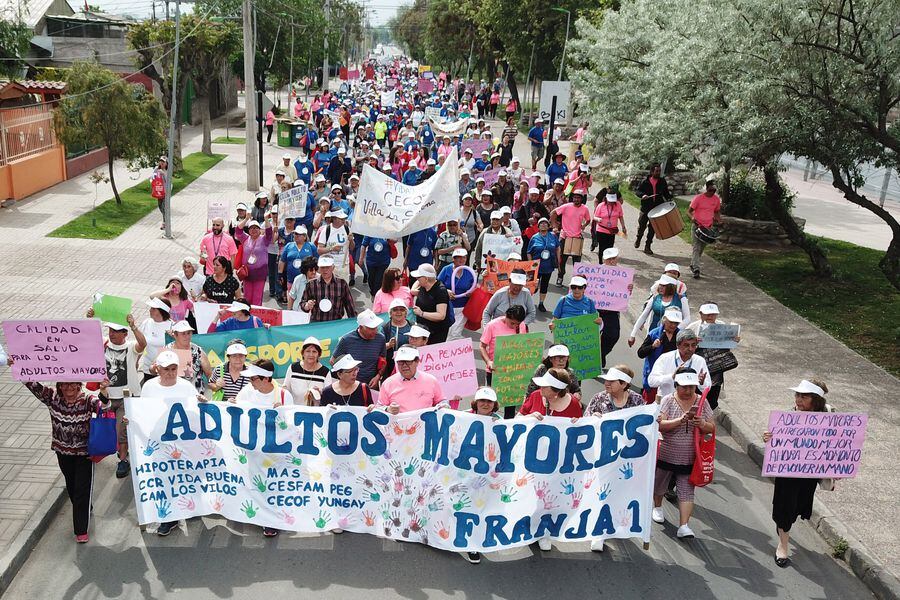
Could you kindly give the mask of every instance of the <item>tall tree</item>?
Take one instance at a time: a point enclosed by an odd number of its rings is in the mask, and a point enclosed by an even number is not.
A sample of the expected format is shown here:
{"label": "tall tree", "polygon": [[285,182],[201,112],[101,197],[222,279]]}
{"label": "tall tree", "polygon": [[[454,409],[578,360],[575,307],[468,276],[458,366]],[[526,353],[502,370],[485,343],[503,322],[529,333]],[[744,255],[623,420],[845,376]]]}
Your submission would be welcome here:
{"label": "tall tree", "polygon": [[0,14],[0,76],[9,79],[15,79],[21,76],[25,63],[22,59],[29,46],[29,41],[32,36],[32,30],[23,21],[22,14],[27,6],[24,2],[17,5],[18,9],[11,8]]}
{"label": "tall tree", "polygon": [[158,101],[142,86],[129,83],[113,72],[94,62],[76,62],[66,73],[67,91],[54,114],[54,128],[59,139],[65,145],[86,147],[105,146],[108,151],[108,167],[110,180],[117,203],[122,203],[114,177],[114,160],[125,160],[135,166],[151,166],[164,149],[166,142],[165,133],[166,119]]}

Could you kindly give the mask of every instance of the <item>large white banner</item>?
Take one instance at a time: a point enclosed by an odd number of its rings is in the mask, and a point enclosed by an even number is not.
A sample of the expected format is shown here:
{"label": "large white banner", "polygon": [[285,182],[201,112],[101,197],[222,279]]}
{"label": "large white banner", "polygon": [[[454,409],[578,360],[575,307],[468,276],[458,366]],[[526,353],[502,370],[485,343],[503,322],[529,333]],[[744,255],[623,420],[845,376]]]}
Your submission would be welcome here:
{"label": "large white banner", "polygon": [[435,175],[423,183],[413,186],[403,184],[387,176],[368,165],[364,166],[351,227],[352,232],[368,236],[394,239],[459,217],[459,194],[458,190],[459,170],[457,154],[455,148]]}
{"label": "large white banner", "polygon": [[282,407],[277,409],[224,403],[197,403],[195,399],[130,398],[126,400],[129,443],[132,450],[132,480],[140,525],[218,513],[234,521],[298,532],[323,532],[336,528],[456,551],[490,551],[524,545],[544,536],[560,541],[637,537],[648,543],[657,445],[656,405],[625,409],[600,418],[589,416],[574,422],[566,418],[499,420],[446,409],[430,409],[391,416],[384,412],[353,408]]}
{"label": "large white banner", "polygon": [[431,125],[435,132],[444,135],[456,136],[464,132],[470,119],[464,119],[453,122],[445,123],[429,117]]}

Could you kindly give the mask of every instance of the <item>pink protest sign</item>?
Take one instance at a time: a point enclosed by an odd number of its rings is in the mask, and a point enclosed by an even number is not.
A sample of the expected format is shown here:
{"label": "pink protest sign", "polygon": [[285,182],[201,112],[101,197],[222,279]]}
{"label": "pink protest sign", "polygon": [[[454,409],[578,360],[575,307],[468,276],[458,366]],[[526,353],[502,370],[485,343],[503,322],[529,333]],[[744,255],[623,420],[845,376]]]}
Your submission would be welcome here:
{"label": "pink protest sign", "polygon": [[348,79],[351,80],[356,80],[360,78],[360,73],[358,69],[352,69],[348,70]]}
{"label": "pink protest sign", "polygon": [[420,369],[436,377],[443,393],[445,399],[449,400],[455,396],[468,396],[474,394],[478,386],[473,348],[471,340],[467,339],[460,340],[425,346],[420,348]]}
{"label": "pink protest sign", "polygon": [[463,139],[460,146],[460,155],[465,152],[466,148],[471,148],[473,152],[473,157],[478,158],[483,150],[491,151],[492,145],[491,140],[483,139]]}
{"label": "pink protest sign", "polygon": [[576,263],[574,274],[584,277],[587,281],[586,295],[595,301],[598,309],[619,312],[627,310],[630,295],[629,286],[633,283],[634,272],[632,268],[589,263]]}
{"label": "pink protest sign", "polygon": [[431,94],[434,90],[434,84],[433,79],[419,78],[417,82],[417,91],[420,93]]}
{"label": "pink protest sign", "polygon": [[499,177],[500,169],[493,169],[482,172],[476,175],[476,178],[484,178],[485,182],[485,188],[490,188],[497,182]]}
{"label": "pink protest sign", "polygon": [[106,371],[101,324],[98,319],[77,320],[48,320],[4,321],[3,328],[8,347],[8,355],[14,362],[12,369],[13,378],[18,381],[73,382],[103,381],[106,377]]}
{"label": "pink protest sign", "polygon": [[801,411],[786,412],[770,411],[768,431],[773,435],[765,447],[762,475],[768,477],[821,478],[851,478],[857,475],[865,436],[868,416],[862,413],[833,413]]}

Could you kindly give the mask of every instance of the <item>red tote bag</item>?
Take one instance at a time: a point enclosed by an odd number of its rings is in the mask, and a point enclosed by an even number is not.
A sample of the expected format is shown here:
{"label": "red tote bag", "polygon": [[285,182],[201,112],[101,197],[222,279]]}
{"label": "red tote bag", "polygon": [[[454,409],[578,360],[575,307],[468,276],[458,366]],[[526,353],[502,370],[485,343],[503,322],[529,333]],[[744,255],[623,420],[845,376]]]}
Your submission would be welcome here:
{"label": "red tote bag", "polygon": [[471,293],[469,299],[464,308],[463,315],[467,321],[465,328],[473,331],[477,331],[481,329],[481,322],[484,310],[490,300],[492,295],[481,286],[477,286]]}
{"label": "red tote bag", "polygon": [[[699,429],[694,428],[695,457],[692,470],[689,479],[690,483],[697,487],[702,487],[707,485],[713,480],[714,472],[715,449],[716,443],[715,431],[707,436],[702,434]],[[702,409],[708,392],[708,388],[702,395],[698,407],[698,414],[702,414]]]}

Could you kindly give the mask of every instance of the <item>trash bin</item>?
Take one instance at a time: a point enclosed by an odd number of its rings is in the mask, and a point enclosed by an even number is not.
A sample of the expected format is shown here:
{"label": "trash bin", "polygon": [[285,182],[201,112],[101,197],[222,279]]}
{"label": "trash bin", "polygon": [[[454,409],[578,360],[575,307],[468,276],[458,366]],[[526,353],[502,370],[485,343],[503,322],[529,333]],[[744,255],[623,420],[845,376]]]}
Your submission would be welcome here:
{"label": "trash bin", "polygon": [[301,139],[305,133],[304,123],[301,122],[291,123],[291,146],[296,147],[301,147]]}
{"label": "trash bin", "polygon": [[277,145],[283,147],[291,147],[291,124],[288,120],[280,119],[276,119],[277,131]]}

